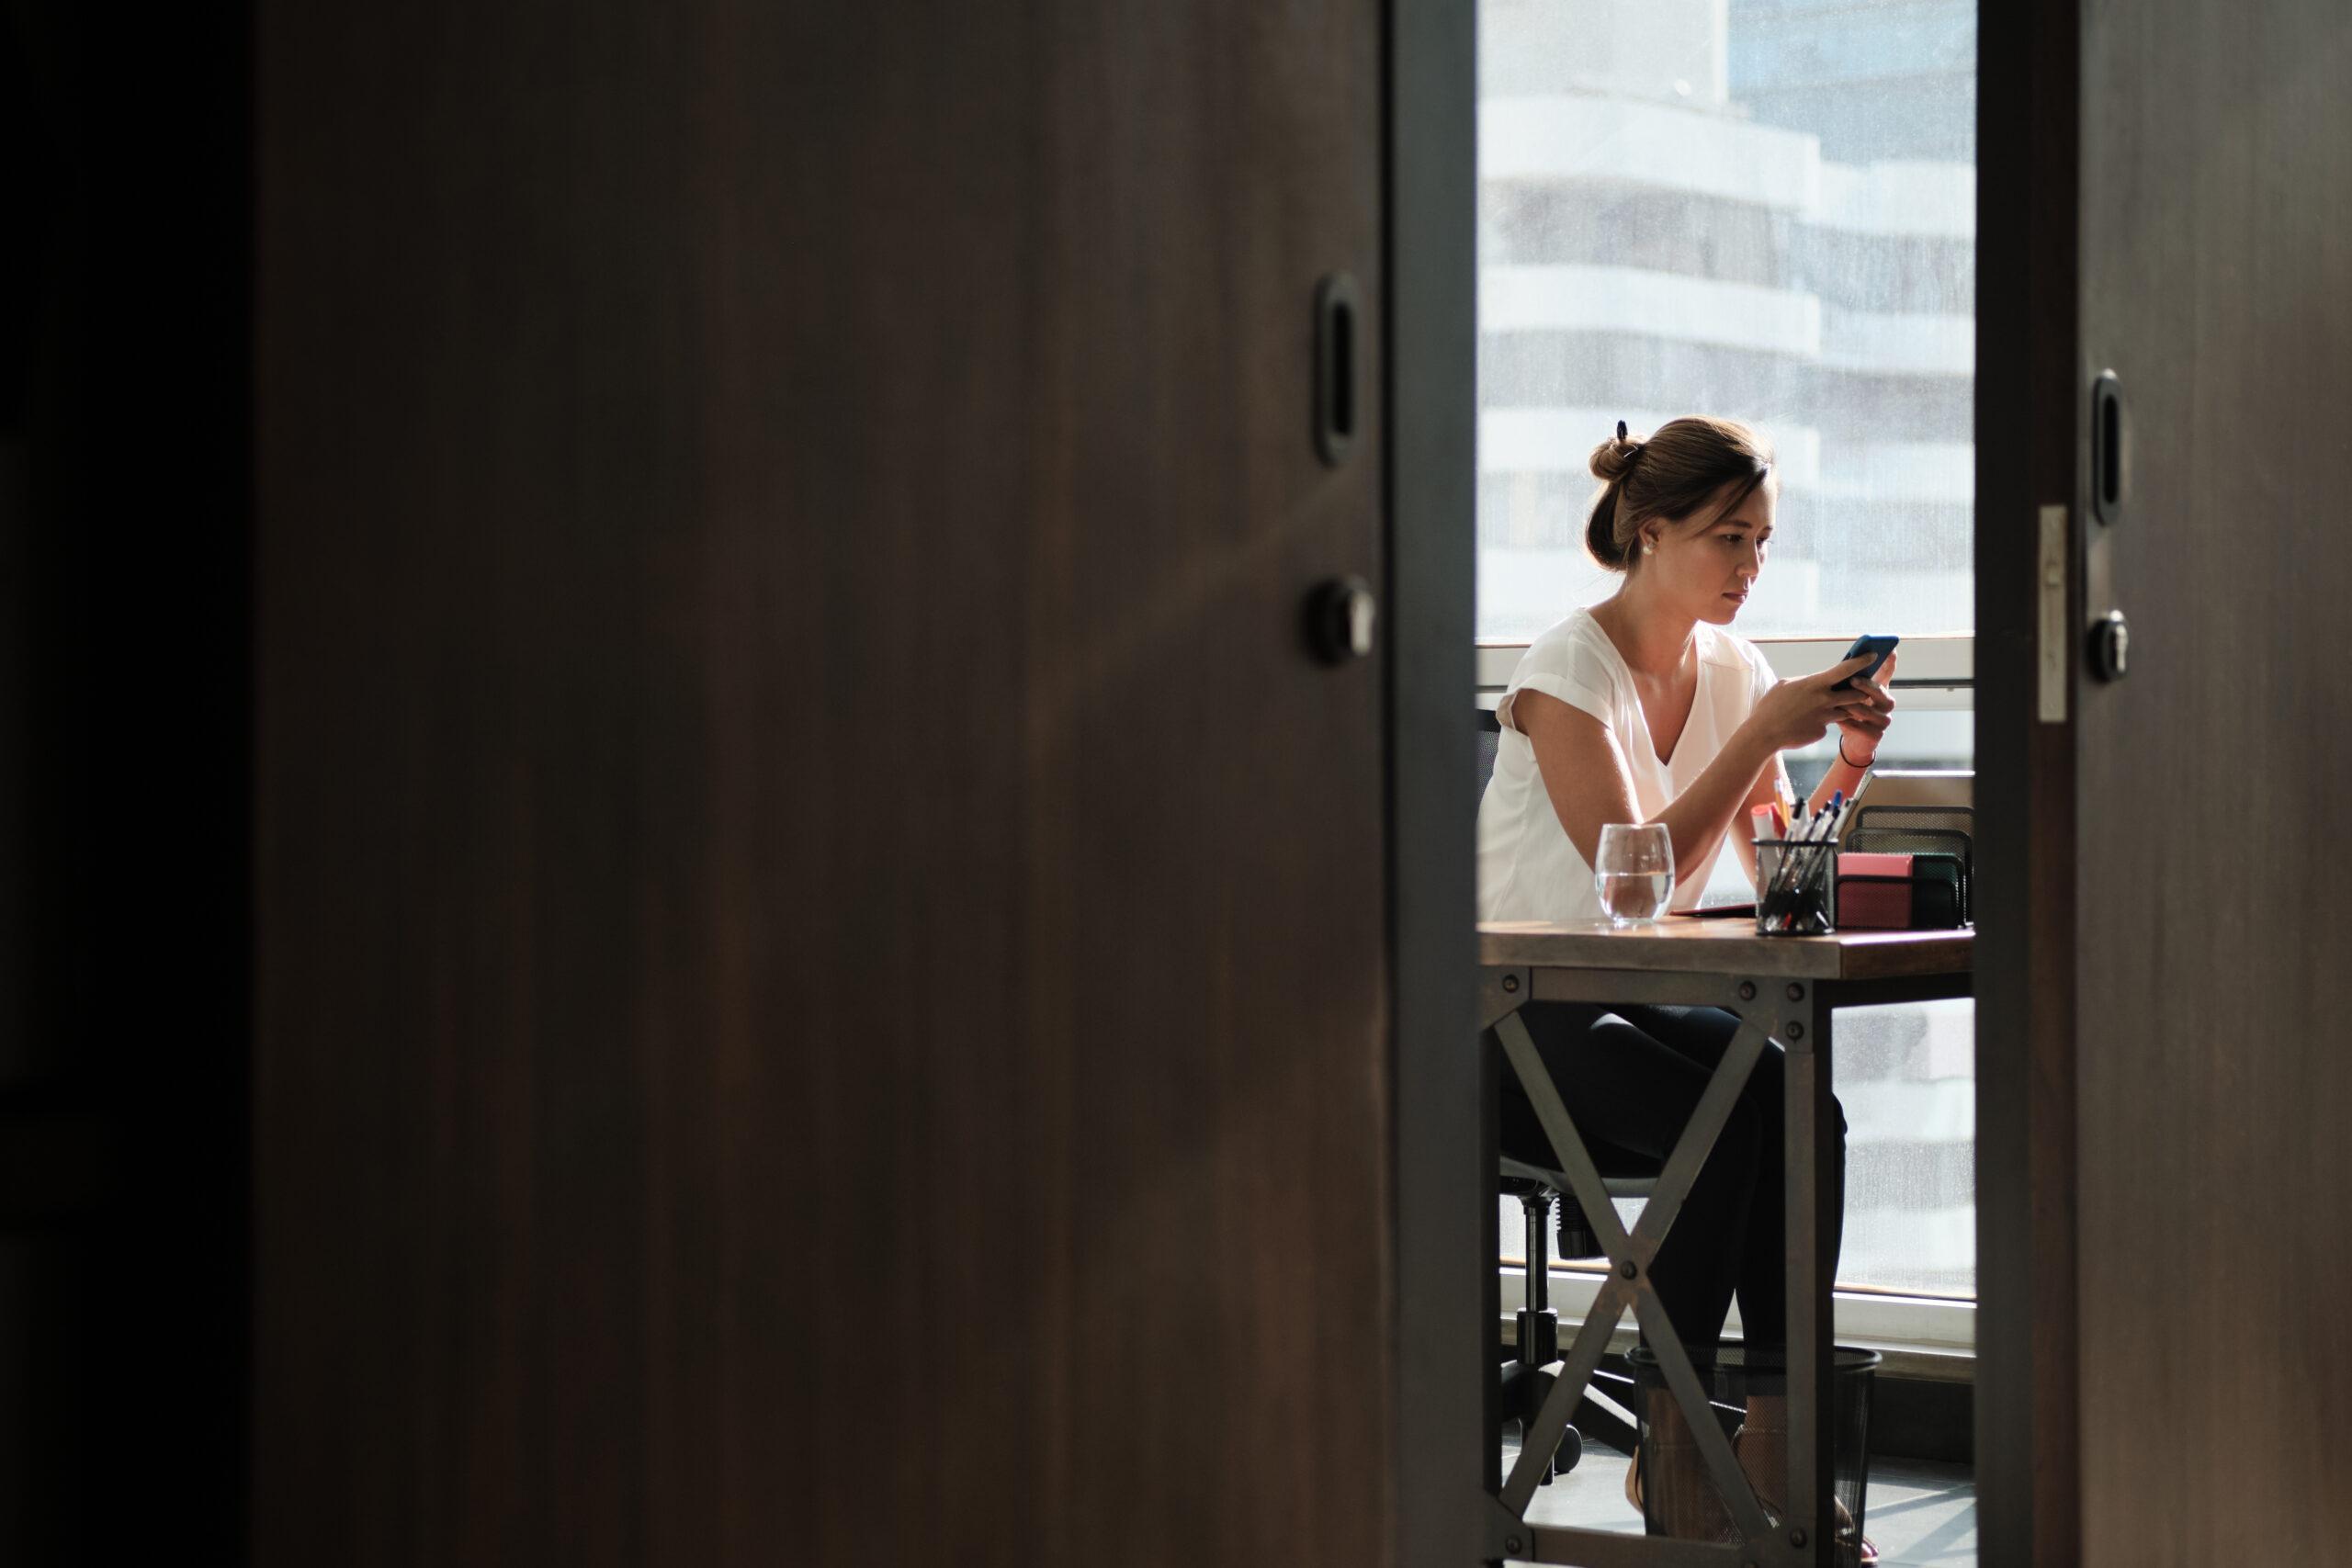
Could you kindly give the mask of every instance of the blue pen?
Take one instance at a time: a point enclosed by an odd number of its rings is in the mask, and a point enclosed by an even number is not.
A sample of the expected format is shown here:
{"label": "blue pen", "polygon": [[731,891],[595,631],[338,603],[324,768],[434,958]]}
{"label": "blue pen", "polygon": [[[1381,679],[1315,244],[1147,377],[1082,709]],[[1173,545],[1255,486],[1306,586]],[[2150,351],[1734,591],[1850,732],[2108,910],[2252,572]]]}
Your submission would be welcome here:
{"label": "blue pen", "polygon": [[1803,837],[1808,842],[1826,841],[1834,830],[1837,814],[1842,799],[1842,792],[1833,791],[1832,798],[1812,820]]}

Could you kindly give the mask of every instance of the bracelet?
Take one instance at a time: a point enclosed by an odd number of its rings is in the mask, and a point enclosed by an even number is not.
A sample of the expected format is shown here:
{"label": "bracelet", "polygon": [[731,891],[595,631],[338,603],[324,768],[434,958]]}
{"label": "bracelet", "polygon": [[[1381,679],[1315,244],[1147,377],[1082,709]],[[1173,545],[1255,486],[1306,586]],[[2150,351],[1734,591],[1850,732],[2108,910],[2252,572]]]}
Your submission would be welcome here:
{"label": "bracelet", "polygon": [[1846,755],[1844,749],[1844,736],[1842,730],[1838,745],[1838,753],[1840,760],[1849,766],[1865,772],[1875,763],[1875,748],[1871,758],[1860,763],[1855,762]]}

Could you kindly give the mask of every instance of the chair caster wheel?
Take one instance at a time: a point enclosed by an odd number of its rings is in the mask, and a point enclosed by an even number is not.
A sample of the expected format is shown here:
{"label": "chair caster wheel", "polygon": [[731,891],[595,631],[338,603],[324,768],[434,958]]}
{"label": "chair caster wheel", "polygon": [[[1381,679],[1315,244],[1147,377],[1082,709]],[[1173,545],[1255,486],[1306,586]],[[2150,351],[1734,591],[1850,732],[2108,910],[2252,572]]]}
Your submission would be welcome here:
{"label": "chair caster wheel", "polygon": [[[1581,1436],[1572,1426],[1564,1434],[1555,1450],[1550,1467],[1539,1484],[1549,1484],[1551,1481],[1567,1473],[1579,1463],[1583,1450]],[[1522,1427],[1522,1443],[1525,1435]]]}

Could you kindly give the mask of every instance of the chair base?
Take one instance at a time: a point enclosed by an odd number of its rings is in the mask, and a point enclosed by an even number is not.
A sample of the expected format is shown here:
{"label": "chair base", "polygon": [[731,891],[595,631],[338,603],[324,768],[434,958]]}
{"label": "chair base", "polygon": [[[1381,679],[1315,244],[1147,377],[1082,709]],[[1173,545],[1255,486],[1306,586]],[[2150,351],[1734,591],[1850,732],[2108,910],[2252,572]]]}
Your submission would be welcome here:
{"label": "chair base", "polygon": [[[1516,1424],[1523,1435],[1557,1381],[1554,1375],[1543,1367],[1516,1360],[1504,1363],[1500,1370],[1502,1422],[1505,1427]],[[1540,1482],[1545,1484],[1574,1469],[1583,1455],[1582,1437],[1573,1425],[1566,1429]]]}

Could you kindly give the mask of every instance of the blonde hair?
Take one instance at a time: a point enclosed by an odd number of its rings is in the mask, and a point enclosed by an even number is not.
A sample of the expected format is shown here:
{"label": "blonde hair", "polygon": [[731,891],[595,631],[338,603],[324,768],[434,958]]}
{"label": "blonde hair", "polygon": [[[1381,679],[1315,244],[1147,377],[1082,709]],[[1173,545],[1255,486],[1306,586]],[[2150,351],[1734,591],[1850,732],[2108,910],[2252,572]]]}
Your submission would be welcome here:
{"label": "blonde hair", "polygon": [[1622,420],[1616,435],[1600,443],[1589,457],[1590,472],[1605,485],[1594,502],[1588,523],[1587,544],[1596,561],[1611,571],[1629,571],[1634,562],[1634,546],[1642,525],[1652,518],[1684,519],[1697,513],[1727,485],[1736,487],[1719,512],[1732,512],[1759,487],[1776,483],[1773,449],[1758,433],[1736,421],[1690,415],[1671,421],[1643,440],[1628,439]]}

